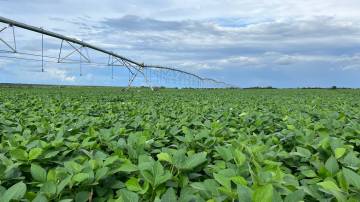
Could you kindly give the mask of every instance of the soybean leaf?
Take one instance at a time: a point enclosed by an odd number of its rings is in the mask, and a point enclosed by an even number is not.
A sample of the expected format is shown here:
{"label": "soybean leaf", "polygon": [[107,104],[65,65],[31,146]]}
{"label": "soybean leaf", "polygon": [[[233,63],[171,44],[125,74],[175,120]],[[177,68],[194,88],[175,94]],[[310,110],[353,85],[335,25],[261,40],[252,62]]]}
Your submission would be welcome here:
{"label": "soybean leaf", "polygon": [[41,190],[44,193],[48,196],[50,197],[56,194],[57,192],[57,187],[55,183],[51,181],[47,181],[49,182],[46,182],[42,185]]}
{"label": "soybean leaf", "polygon": [[22,199],[26,192],[26,185],[22,182],[18,182],[5,191],[1,197],[0,198],[1,199],[0,201],[3,202],[8,202],[12,200],[18,200]]}
{"label": "soybean leaf", "polygon": [[73,202],[73,199],[63,199],[58,202]]}
{"label": "soybean leaf", "polygon": [[311,156],[311,152],[307,149],[300,147],[295,147],[297,148],[297,152],[294,154],[296,154],[305,158],[309,158]]}
{"label": "soybean leaf", "polygon": [[305,194],[306,193],[302,190],[296,190],[285,197],[284,202],[298,202],[303,201]]}
{"label": "soybean leaf", "polygon": [[242,166],[246,161],[246,157],[244,153],[237,149],[233,152],[235,162],[237,165],[238,166]]}
{"label": "soybean leaf", "polygon": [[120,195],[123,201],[126,202],[138,202],[139,200],[139,198],[138,194],[135,193],[127,190],[125,189],[121,189],[120,191]]}
{"label": "soybean leaf", "polygon": [[138,167],[130,162],[131,161],[128,161],[120,165],[119,169],[118,170],[118,171],[127,172],[133,172],[138,170]]}
{"label": "soybean leaf", "polygon": [[342,190],[332,181],[328,181],[330,180],[318,183],[317,184],[322,187],[324,192],[331,194],[339,201],[342,202],[346,201],[346,197],[342,194]]}
{"label": "soybean leaf", "polygon": [[131,177],[128,181],[127,180],[125,184],[127,189],[131,191],[138,192],[142,190],[142,188],[139,183],[137,178],[132,177],[132,179]]}
{"label": "soybean leaf", "polygon": [[311,178],[316,177],[317,176],[315,172],[312,170],[302,170],[301,173],[305,176]]}
{"label": "soybean leaf", "polygon": [[164,170],[164,169],[160,162],[156,161],[158,162],[148,162],[149,166],[139,166],[142,167],[140,174],[144,177],[144,179],[147,181],[155,188],[161,184],[167,181],[172,177],[171,173],[167,170]]}
{"label": "soybean leaf", "polygon": [[336,159],[339,159],[340,158],[345,154],[346,150],[345,148],[336,148],[335,151],[335,155]]}
{"label": "soybean leaf", "polygon": [[206,152],[200,152],[202,153],[197,153],[188,157],[185,162],[184,166],[182,167],[185,169],[192,169],[199,165],[203,163],[207,160],[206,157]]}
{"label": "soybean leaf", "polygon": [[358,189],[360,189],[360,175],[349,169],[345,168],[343,168],[343,173],[346,180],[350,185],[352,185]]}
{"label": "soybean leaf", "polygon": [[33,160],[36,159],[42,154],[43,150],[40,148],[34,148],[30,150],[29,155],[29,160]]}
{"label": "soybean leaf", "polygon": [[107,167],[103,167],[99,169],[96,171],[95,177],[97,181],[98,180],[99,180],[105,177],[109,170],[109,168]]}
{"label": "soybean leaf", "polygon": [[79,173],[77,174],[72,177],[72,181],[75,182],[80,183],[88,179],[90,178],[88,177],[90,177],[88,173]]}
{"label": "soybean leaf", "polygon": [[213,175],[215,180],[220,184],[225,187],[229,189],[231,189],[231,180],[229,176],[226,176],[220,173],[214,173]]}
{"label": "soybean leaf", "polygon": [[75,202],[87,202],[89,198],[90,193],[87,191],[82,191],[78,193],[77,193],[75,197]]}
{"label": "soybean leaf", "polygon": [[60,194],[65,187],[71,183],[71,176],[69,176],[67,177],[60,182],[57,186],[57,194]]}
{"label": "soybean leaf", "polygon": [[252,190],[248,187],[244,186],[240,184],[238,184],[237,187],[238,201],[241,202],[251,202],[252,200]]}
{"label": "soybean leaf", "polygon": [[273,191],[274,193],[273,186],[271,184],[267,184],[267,185],[257,187],[254,191],[253,196],[253,201],[260,202],[272,202],[273,198]]}
{"label": "soybean leaf", "polygon": [[325,168],[333,175],[337,175],[336,174],[339,170],[339,166],[335,157],[334,156],[330,156],[328,160],[327,160],[325,164]]}
{"label": "soybean leaf", "polygon": [[218,146],[215,148],[219,156],[226,161],[230,161],[233,157],[231,148],[223,146]]}
{"label": "soybean leaf", "polygon": [[34,198],[32,202],[47,202],[48,200],[46,196],[42,193],[38,193],[35,198]]}
{"label": "soybean leaf", "polygon": [[159,161],[165,161],[171,163],[172,163],[172,159],[170,155],[167,153],[162,152],[162,153],[157,154],[157,157]]}
{"label": "soybean leaf", "polygon": [[161,202],[177,202],[177,198],[175,192],[173,188],[168,188],[166,192],[165,192],[161,198]]}
{"label": "soybean leaf", "polygon": [[28,160],[28,154],[25,150],[19,149],[14,149],[16,150],[11,150],[10,153],[11,156],[16,159],[24,161]]}
{"label": "soybean leaf", "polygon": [[31,174],[33,178],[34,179],[39,182],[45,182],[47,177],[47,174],[45,169],[44,169],[40,166],[36,164],[31,164],[31,169],[30,167],[31,173]]}

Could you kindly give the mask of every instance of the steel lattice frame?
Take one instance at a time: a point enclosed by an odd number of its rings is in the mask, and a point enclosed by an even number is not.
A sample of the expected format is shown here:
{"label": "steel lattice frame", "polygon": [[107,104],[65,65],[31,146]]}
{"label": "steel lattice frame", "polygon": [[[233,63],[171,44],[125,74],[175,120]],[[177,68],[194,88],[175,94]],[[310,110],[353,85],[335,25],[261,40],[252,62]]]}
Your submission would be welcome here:
{"label": "steel lattice frame", "polygon": [[[108,63],[105,65],[111,67],[111,77],[114,78],[114,67],[118,66],[125,67],[129,73],[129,77],[128,86],[131,86],[138,75],[143,75],[145,82],[148,87],[152,88],[151,82],[155,72],[158,77],[156,78],[165,77],[165,79],[170,79],[174,75],[175,82],[181,83],[183,78],[185,81],[183,85],[187,87],[204,88],[226,88],[232,86],[227,83],[208,78],[204,78],[192,73],[174,68],[156,65],[149,65],[135,61],[115,53],[79,40],[40,28],[29,25],[2,17],[0,17],[0,22],[8,25],[8,27],[0,28],[0,33],[7,29],[12,29],[12,36],[13,40],[12,45],[0,37],[0,43],[6,44],[5,45],[10,51],[2,51],[2,52],[26,55],[31,56],[41,57],[41,60],[33,59],[29,59],[27,60],[41,61],[41,71],[44,72],[44,62],[51,62],[44,59],[56,59],[56,63],[80,63],[80,77],[82,73],[81,68],[82,63],[84,63],[96,65],[97,63],[92,62],[88,54],[88,49],[90,49],[104,54],[108,56]],[[21,28],[30,31],[41,34],[41,40],[42,46],[41,55],[20,52],[17,50],[16,43],[15,27]],[[58,57],[56,58],[44,55],[44,35],[55,38],[60,39],[61,41]],[[63,55],[63,47],[65,42],[68,45],[73,49],[70,53]],[[79,55],[80,59],[79,61],[70,60],[69,57],[76,53]],[[25,59],[21,58],[10,56],[0,56],[1,57],[16,59]],[[150,72],[149,76],[146,71]],[[153,74],[151,70],[155,71]],[[82,51],[85,50],[86,54]]]}

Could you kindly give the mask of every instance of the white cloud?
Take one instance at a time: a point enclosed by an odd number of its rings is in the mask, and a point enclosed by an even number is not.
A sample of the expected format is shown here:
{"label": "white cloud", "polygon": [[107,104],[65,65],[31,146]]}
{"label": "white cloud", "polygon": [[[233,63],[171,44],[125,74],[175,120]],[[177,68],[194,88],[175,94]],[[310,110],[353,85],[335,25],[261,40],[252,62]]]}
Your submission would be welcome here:
{"label": "white cloud", "polygon": [[[155,16],[160,19],[169,19],[173,20],[186,19],[193,19],[226,18],[237,17],[249,19],[253,21],[259,18],[263,19],[284,18],[303,16],[311,16],[324,15],[344,17],[350,18],[359,17],[358,9],[360,6],[359,0],[347,0],[343,1],[333,0],[308,0],[304,1],[290,0],[243,0],[239,1],[227,0],[217,1],[219,0],[172,0],[168,1],[156,0],[149,1],[145,0],[139,0],[125,1],[120,3],[116,0],[104,0],[100,2],[96,0],[79,0],[75,1],[69,0],[60,0],[56,2],[45,0],[34,0],[30,1],[16,0],[1,2],[5,5],[0,8],[1,12],[7,15],[16,15],[20,18],[25,19],[29,15],[37,20],[44,19],[49,16],[54,16],[63,18],[67,16],[71,18],[74,16],[89,19],[102,19],[105,13],[107,17],[118,17],[122,15],[141,15],[147,17],[151,17]],[[15,8],[18,14],[13,12]],[[33,18],[27,20],[33,20]]]}
{"label": "white cloud", "polygon": [[52,67],[48,67],[46,70],[46,74],[48,75],[50,79],[54,79],[62,81],[70,82],[74,82],[76,79],[76,77],[74,76],[69,76],[67,71],[63,69]]}
{"label": "white cloud", "polygon": [[[105,0],[101,3],[95,0],[83,1],[60,0],[56,3],[43,0],[25,1],[15,0],[3,2],[0,11],[4,16],[79,38],[136,60],[147,63],[173,66],[195,72],[211,74],[216,78],[221,72],[224,79],[230,78],[238,71],[249,71],[264,71],[276,69],[282,73],[290,69],[294,72],[300,72],[307,67],[324,71],[333,69],[338,70],[358,70],[356,65],[359,61],[357,54],[360,43],[360,1],[348,0],[341,2],[334,0],[302,1],[276,0],[269,1],[261,0],[224,1],[210,0],[176,0],[166,1],[156,0],[152,1],[138,0],[120,3],[114,0]],[[86,76],[80,77],[72,76],[73,72],[62,69],[54,69],[48,68],[48,77],[57,80],[76,83],[80,80],[86,80]],[[35,43],[36,36],[16,30],[19,34],[18,47],[30,50],[39,50],[41,43]],[[56,56],[60,42],[48,43],[48,52]],[[100,76],[94,73],[88,80],[96,79]],[[256,78],[255,80],[269,81],[272,79]],[[276,75],[267,72],[268,77],[276,77]]]}
{"label": "white cloud", "polygon": [[12,62],[7,59],[1,58],[0,59],[0,69],[7,68],[5,67],[11,63]]}
{"label": "white cloud", "polygon": [[346,71],[349,70],[360,70],[360,64],[350,64],[352,65],[347,65],[342,67],[342,70]]}
{"label": "white cloud", "polygon": [[231,57],[223,59],[222,59],[218,62],[221,64],[234,64],[243,66],[244,65],[255,65],[259,64],[259,60],[255,57],[238,56],[234,57]]}

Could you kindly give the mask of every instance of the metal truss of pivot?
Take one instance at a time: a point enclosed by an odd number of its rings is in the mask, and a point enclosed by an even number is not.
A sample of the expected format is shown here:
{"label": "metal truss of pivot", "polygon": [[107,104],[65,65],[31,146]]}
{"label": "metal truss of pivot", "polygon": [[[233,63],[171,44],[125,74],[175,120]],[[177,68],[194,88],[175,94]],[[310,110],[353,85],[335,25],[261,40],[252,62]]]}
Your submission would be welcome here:
{"label": "metal truss of pivot", "polygon": [[124,67],[128,70],[129,74],[128,87],[131,87],[134,81],[139,74],[140,74],[144,77],[146,85],[147,85],[152,89],[153,89],[151,84],[147,76],[144,72],[145,68],[144,69],[144,64],[139,64],[141,65],[134,64],[120,58],[109,55],[108,64],[108,66],[111,66],[112,70],[112,79],[113,77],[113,67],[116,66],[120,66]]}
{"label": "metal truss of pivot", "polygon": [[[72,55],[77,52],[80,56],[80,60],[85,58],[86,62],[91,63],[91,62],[88,56],[86,56],[82,53],[82,49],[84,49],[87,47],[81,46],[78,48],[70,42],[65,40],[63,40],[62,39],[59,53],[58,62],[59,63],[60,63],[71,56]],[[73,51],[62,57],[62,53],[63,45],[64,41],[73,48]]]}
{"label": "metal truss of pivot", "polygon": [[12,28],[13,41],[13,45],[11,45],[3,39],[0,36],[0,41],[4,44],[14,53],[18,52],[16,50],[16,43],[15,30],[14,26],[10,25],[8,27],[4,27],[0,29],[0,33],[4,31],[10,27]]}
{"label": "metal truss of pivot", "polygon": [[[30,61],[39,61],[42,65],[42,73],[44,70],[44,63],[47,62],[59,63],[80,64],[80,77],[82,74],[82,64],[84,61],[87,65],[102,66],[111,66],[111,78],[114,79],[114,67],[117,66],[125,67],[129,73],[128,87],[132,86],[136,78],[143,76],[147,86],[153,89],[151,83],[153,80],[159,84],[165,82],[165,86],[171,83],[185,87],[212,88],[222,88],[231,87],[231,85],[213,79],[205,78],[189,72],[174,68],[164,66],[150,65],[135,61],[105,49],[93,45],[77,39],[72,38],[53,32],[44,29],[29,25],[9,19],[0,16],[0,23],[6,23],[8,26],[1,28],[0,26],[0,32],[2,32],[9,28],[12,28],[13,43],[6,42],[4,39],[0,38],[0,43],[4,44],[10,51],[0,51],[1,54],[16,54],[16,56],[0,55],[0,58],[19,59]],[[27,53],[17,50],[15,32],[15,27],[27,30],[32,32],[41,34],[41,54],[31,53],[33,52]],[[60,50],[58,56],[54,56],[44,55],[44,36],[61,40]],[[91,61],[87,50],[91,50],[109,57],[108,62],[95,62]],[[64,52],[64,45],[70,46],[70,52],[66,54]],[[75,55],[79,55],[79,60],[74,60],[69,57]],[[21,55],[34,58],[17,57]]]}
{"label": "metal truss of pivot", "polygon": [[[79,46],[81,47],[76,47],[75,45],[68,41],[63,39],[61,42],[58,59],[57,62],[60,63],[61,63],[68,58],[76,53],[80,54],[79,55],[79,75],[82,76],[82,66],[83,60],[84,58],[86,63],[91,63],[90,57],[89,56],[88,51],[86,47],[82,45]],[[69,53],[64,56],[62,56],[62,52],[64,44],[65,41],[73,50]],[[86,54],[86,55],[84,54],[82,50],[85,50]],[[42,48],[43,46],[43,37],[42,39]],[[42,55],[43,53],[43,47],[42,49]]]}

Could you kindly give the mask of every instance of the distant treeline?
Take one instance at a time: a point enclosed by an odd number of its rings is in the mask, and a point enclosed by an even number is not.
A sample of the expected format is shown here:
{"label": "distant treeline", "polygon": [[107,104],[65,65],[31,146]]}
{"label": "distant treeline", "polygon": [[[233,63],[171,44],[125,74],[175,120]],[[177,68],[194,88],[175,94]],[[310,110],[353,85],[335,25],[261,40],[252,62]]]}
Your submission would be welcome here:
{"label": "distant treeline", "polygon": [[[73,87],[84,87],[88,88],[95,87],[119,88],[127,88],[123,86],[91,86],[71,85],[61,85],[41,84],[31,84],[11,83],[0,83],[0,87],[15,87],[19,88],[20,87],[29,88],[50,87],[64,88]],[[327,87],[307,87],[287,88],[278,88],[270,86],[256,86],[252,87],[230,87],[225,89],[334,89],[332,90],[339,89],[355,89],[357,88],[339,87],[335,86]],[[184,87],[185,88],[158,86],[153,86],[154,91],[155,90],[164,89],[196,89],[198,88]],[[134,86],[131,88],[148,88],[150,87],[144,86]],[[214,89],[212,88],[203,88],[206,89]]]}
{"label": "distant treeline", "polygon": [[241,89],[277,89],[277,88],[270,86],[266,86],[264,87],[260,86],[257,86],[253,87],[246,87]]}
{"label": "distant treeline", "polygon": [[357,89],[355,88],[341,87],[333,86],[328,88],[324,87],[326,88],[322,87],[303,87],[297,89]]}
{"label": "distant treeline", "polygon": [[81,87],[90,88],[99,87],[116,88],[123,88],[125,87],[115,86],[98,86],[74,85],[65,85],[47,84],[31,84],[13,83],[0,83],[0,87],[13,87],[22,88],[20,87],[29,88],[37,88],[42,87],[47,88],[45,87],[52,88],[50,87],[63,88]]}
{"label": "distant treeline", "polygon": [[[289,88],[279,88],[282,89],[335,89],[333,90],[338,89],[356,89],[356,88],[340,87],[334,86],[330,86],[332,87],[305,87]],[[278,89],[278,88],[270,86],[260,87],[262,86],[257,86],[253,87],[246,87],[241,89]]]}

